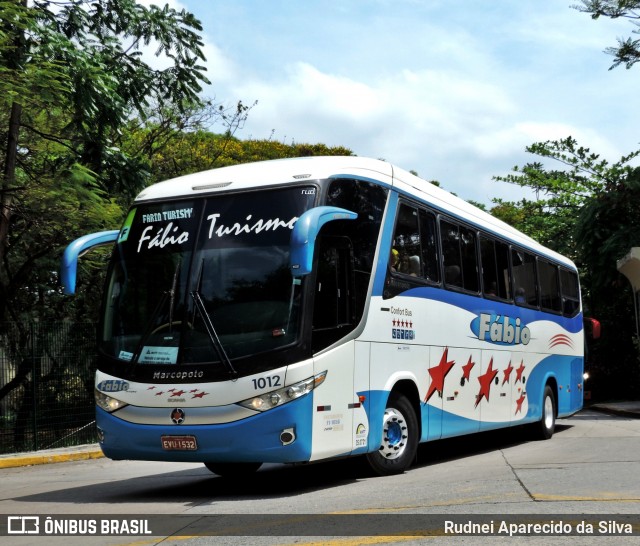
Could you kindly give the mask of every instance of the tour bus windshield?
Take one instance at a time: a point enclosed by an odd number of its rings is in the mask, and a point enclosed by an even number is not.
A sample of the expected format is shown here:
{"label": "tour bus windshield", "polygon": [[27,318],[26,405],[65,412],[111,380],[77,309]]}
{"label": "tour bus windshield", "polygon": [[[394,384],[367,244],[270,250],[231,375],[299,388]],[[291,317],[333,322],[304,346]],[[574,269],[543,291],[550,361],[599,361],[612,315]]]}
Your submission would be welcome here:
{"label": "tour bus windshield", "polygon": [[299,281],[293,278],[289,269],[289,247],[292,227],[299,216],[314,205],[316,191],[314,187],[300,187],[159,203],[140,204],[132,208],[119,235],[108,274],[101,352],[124,363],[142,365],[170,365],[212,363],[236,373],[231,360],[290,345],[296,340],[298,327]]}

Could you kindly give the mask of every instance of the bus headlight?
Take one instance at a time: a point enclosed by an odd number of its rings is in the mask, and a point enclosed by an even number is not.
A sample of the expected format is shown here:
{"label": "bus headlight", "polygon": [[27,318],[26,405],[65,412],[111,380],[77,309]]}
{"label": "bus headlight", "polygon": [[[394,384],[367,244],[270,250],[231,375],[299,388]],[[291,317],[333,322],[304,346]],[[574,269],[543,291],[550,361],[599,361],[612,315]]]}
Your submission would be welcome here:
{"label": "bus headlight", "polygon": [[111,413],[127,405],[129,405],[119,400],[105,394],[101,392],[96,389],[94,393],[97,406],[106,411]]}
{"label": "bus headlight", "polygon": [[239,402],[238,404],[247,408],[259,411],[265,411],[282,405],[307,394],[324,382],[327,372],[325,371],[321,373],[295,384],[273,391]]}

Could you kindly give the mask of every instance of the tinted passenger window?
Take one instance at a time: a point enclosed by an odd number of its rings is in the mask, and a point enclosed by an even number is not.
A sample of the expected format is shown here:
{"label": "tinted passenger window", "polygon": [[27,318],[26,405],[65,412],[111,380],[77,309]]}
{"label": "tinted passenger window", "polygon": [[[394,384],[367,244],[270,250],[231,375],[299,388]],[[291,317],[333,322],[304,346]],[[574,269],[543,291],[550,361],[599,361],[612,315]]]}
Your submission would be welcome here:
{"label": "tinted passenger window", "polygon": [[542,309],[555,312],[560,312],[561,308],[560,289],[559,285],[558,270],[557,266],[543,260],[538,260],[538,269],[540,292],[540,304]]}
{"label": "tinted passenger window", "polygon": [[436,224],[435,216],[431,212],[420,210],[420,236],[422,248],[422,265],[424,278],[429,282],[436,283],[440,283],[440,271]]}
{"label": "tinted passenger window", "polygon": [[389,260],[389,272],[385,286],[384,297],[392,297],[402,292],[420,285],[429,284],[440,284],[440,263],[437,232],[435,215],[430,211],[402,202],[399,207],[393,237]]}
{"label": "tinted passenger window", "polygon": [[473,292],[479,292],[478,269],[476,243],[476,235],[473,230],[447,221],[440,221],[441,231],[442,247],[445,282],[448,286],[461,288]]}
{"label": "tinted passenger window", "polygon": [[562,299],[562,311],[565,316],[574,316],[579,311],[580,305],[580,299],[578,275],[574,272],[560,268],[560,279]]}
{"label": "tinted passenger window", "polygon": [[536,274],[535,259],[533,255],[527,252],[516,249],[512,249],[511,258],[512,256],[512,265],[514,300],[516,304],[526,306],[538,306]]}
{"label": "tinted passenger window", "polygon": [[509,277],[509,249],[507,244],[481,235],[480,240],[483,287],[485,296],[493,297],[505,300],[510,300]]}
{"label": "tinted passenger window", "polygon": [[418,222],[418,212],[416,208],[401,203],[399,210],[393,240],[390,262],[392,271],[415,277],[422,276],[422,272],[419,223]]}

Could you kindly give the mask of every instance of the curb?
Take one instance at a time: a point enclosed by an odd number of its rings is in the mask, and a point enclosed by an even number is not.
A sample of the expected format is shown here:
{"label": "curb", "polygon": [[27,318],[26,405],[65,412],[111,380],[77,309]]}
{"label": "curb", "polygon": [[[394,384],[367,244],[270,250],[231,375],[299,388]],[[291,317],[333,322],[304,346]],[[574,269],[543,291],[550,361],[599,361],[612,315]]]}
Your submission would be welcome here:
{"label": "curb", "polygon": [[98,447],[98,449],[86,451],[80,451],[65,453],[56,453],[28,454],[5,457],[0,457],[0,469],[5,468],[11,468],[44,464],[57,463],[104,458],[104,455]]}
{"label": "curb", "polygon": [[625,417],[631,418],[638,419],[640,418],[640,414],[638,411],[630,410],[603,405],[596,404],[584,409],[588,409],[607,414]]}

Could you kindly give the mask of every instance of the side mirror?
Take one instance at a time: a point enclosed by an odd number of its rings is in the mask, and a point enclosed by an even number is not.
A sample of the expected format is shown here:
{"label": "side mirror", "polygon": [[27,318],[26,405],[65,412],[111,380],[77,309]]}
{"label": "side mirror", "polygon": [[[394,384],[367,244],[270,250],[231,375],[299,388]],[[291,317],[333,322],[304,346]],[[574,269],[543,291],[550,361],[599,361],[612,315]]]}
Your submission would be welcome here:
{"label": "side mirror", "polygon": [[341,220],[354,220],[358,217],[357,213],[341,208],[328,206],[314,207],[302,214],[296,222],[291,235],[290,250],[290,266],[291,272],[294,277],[300,277],[308,275],[312,270],[312,264],[316,239],[321,228],[325,224],[332,221]]}
{"label": "side mirror", "polygon": [[106,245],[116,241],[120,230],[112,230],[87,235],[80,237],[68,245],[65,250],[63,255],[61,267],[61,283],[63,287],[63,293],[67,295],[71,295],[75,293],[76,285],[76,279],[78,258],[91,249],[100,246]]}

